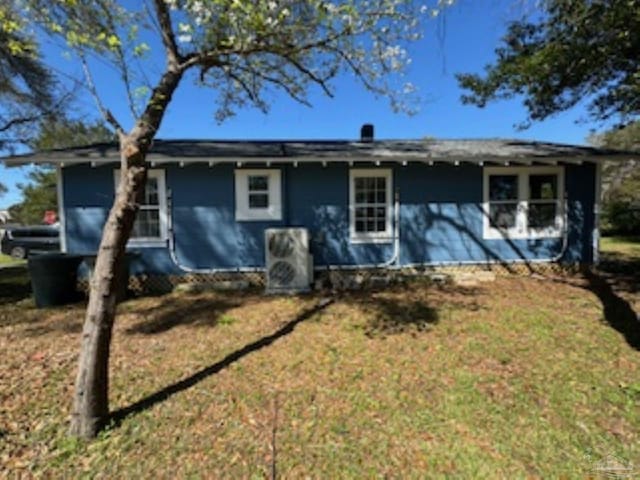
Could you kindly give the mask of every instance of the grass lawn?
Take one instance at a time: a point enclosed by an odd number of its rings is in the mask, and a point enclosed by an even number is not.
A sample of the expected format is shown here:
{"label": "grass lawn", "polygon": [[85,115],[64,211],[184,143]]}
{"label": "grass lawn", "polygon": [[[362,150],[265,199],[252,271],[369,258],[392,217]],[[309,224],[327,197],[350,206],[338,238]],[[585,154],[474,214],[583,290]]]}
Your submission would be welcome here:
{"label": "grass lawn", "polygon": [[336,295],[330,305],[318,307],[321,295],[285,298],[261,296],[260,292],[177,294],[131,300],[120,305],[111,356],[113,425],[94,442],[86,444],[65,437],[84,305],[36,311],[18,288],[2,306],[3,288],[0,294],[0,476],[202,477],[215,478],[292,478],[595,478],[597,463],[611,456],[640,469],[640,343],[630,316],[640,296],[631,278],[612,287],[606,274],[555,278],[505,277],[473,287],[434,286],[418,281],[381,292]]}
{"label": "grass lawn", "polygon": [[7,255],[0,253],[0,267],[7,265],[16,264],[22,264],[26,262],[23,260],[19,260]]}
{"label": "grass lawn", "polygon": [[640,237],[605,237],[601,239],[601,251],[607,254],[613,254],[624,255],[640,259]]}

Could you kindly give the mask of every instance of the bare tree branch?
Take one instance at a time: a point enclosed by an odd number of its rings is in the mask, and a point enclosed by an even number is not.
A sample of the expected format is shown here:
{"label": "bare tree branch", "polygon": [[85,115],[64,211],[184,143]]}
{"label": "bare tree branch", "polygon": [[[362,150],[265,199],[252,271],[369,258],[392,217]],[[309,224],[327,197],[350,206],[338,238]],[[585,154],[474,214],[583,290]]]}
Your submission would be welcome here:
{"label": "bare tree branch", "polygon": [[[119,71],[120,76],[124,85],[129,109],[134,119],[138,118],[139,114],[137,111],[131,88],[131,78],[128,65],[126,60],[124,51],[121,44],[117,43],[114,48],[115,60],[115,66]],[[106,20],[106,23],[110,31],[116,31],[116,23],[110,10],[105,4],[98,2],[99,7],[103,14]]]}
{"label": "bare tree branch", "polygon": [[110,110],[105,107],[98,93],[85,57],[82,53],[78,53],[81,60],[84,74],[87,82],[87,87],[104,119],[114,128],[118,135],[122,135],[125,133],[122,127]]}
{"label": "bare tree branch", "polygon": [[20,125],[29,123],[34,122],[41,118],[45,114],[41,113],[37,113],[39,114],[30,115],[23,117],[17,118],[13,118],[5,123],[0,125],[0,132],[4,132],[7,131],[13,127]]}
{"label": "bare tree branch", "polygon": [[236,64],[236,68],[244,71],[276,86],[281,88],[296,101],[308,107],[312,106],[310,102],[293,90],[290,83],[287,78],[281,79],[271,76],[259,71],[241,66]]}
{"label": "bare tree branch", "polygon": [[229,77],[238,83],[245,92],[250,100],[252,102],[260,108],[265,113],[266,107],[263,102],[260,98],[256,88],[255,87],[255,83],[251,86],[248,85],[246,81],[239,76],[232,72],[228,72]]}
{"label": "bare tree branch", "polygon": [[158,22],[160,27],[160,34],[166,51],[168,63],[172,68],[179,68],[180,63],[180,56],[172,27],[170,13],[166,3],[164,0],[154,0],[154,5]]}
{"label": "bare tree branch", "polygon": [[328,88],[327,81],[331,79],[338,71],[334,71],[329,75],[325,78],[320,78],[310,70],[303,65],[290,55],[285,55],[284,58],[299,71],[321,87],[324,92],[328,97],[333,98],[334,96],[332,91]]}

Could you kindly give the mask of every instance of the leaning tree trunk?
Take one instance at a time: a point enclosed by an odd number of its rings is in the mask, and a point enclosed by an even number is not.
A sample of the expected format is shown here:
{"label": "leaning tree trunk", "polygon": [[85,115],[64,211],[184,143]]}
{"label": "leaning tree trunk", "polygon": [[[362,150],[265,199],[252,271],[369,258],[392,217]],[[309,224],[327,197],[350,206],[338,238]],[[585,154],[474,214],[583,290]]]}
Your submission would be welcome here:
{"label": "leaning tree trunk", "polygon": [[93,439],[108,421],[109,413],[108,391],[109,381],[109,353],[116,308],[117,282],[123,280],[117,278],[141,198],[144,192],[147,174],[146,154],[182,75],[180,70],[170,69],[163,76],[153,93],[145,111],[129,134],[120,134],[121,172],[119,187],[107,221],[104,228],[90,286],[90,295],[83,330],[70,429],[70,435]]}
{"label": "leaning tree trunk", "polygon": [[[139,192],[143,191],[146,178],[146,170],[143,164],[123,168],[118,191],[103,232],[98,254],[91,280],[90,294],[83,331],[70,433],[85,438],[93,438],[103,426],[109,416],[108,391],[108,378],[109,354],[113,323],[115,318],[117,282],[124,280],[118,278],[119,266],[123,260],[126,244],[133,225],[140,196]],[[126,151],[122,155],[122,164],[127,164]]]}

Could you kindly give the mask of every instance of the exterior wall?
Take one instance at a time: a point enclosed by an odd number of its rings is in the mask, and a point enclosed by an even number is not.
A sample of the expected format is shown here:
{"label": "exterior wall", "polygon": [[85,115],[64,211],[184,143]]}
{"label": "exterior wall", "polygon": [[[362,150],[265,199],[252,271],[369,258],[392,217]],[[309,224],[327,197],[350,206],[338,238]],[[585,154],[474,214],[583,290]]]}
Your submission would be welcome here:
{"label": "exterior wall", "polygon": [[[262,267],[264,263],[264,229],[271,227],[304,227],[310,230],[312,252],[316,266],[371,264],[385,262],[393,256],[393,244],[354,244],[349,241],[349,166],[310,164],[297,166],[275,166],[282,170],[282,192],[283,214],[281,221],[235,221],[234,165],[208,165],[166,166],[166,183],[172,194],[176,255],[182,265],[193,268],[221,268]],[[435,165],[411,164],[404,166],[394,164],[385,168],[392,168],[394,188],[400,199],[400,264],[505,261],[555,258],[563,248],[561,239],[513,240],[483,240],[482,221],[482,167],[470,165]],[[97,251],[102,228],[113,200],[114,180],[112,167],[71,166],[63,169],[67,246],[69,252],[92,254]],[[568,245],[560,261],[568,263],[590,263],[592,259],[592,242],[595,165],[586,164],[565,166],[565,184],[569,207],[569,226]],[[132,264],[132,273],[178,273],[182,271],[173,263],[166,245],[152,248],[132,247],[138,254]]]}

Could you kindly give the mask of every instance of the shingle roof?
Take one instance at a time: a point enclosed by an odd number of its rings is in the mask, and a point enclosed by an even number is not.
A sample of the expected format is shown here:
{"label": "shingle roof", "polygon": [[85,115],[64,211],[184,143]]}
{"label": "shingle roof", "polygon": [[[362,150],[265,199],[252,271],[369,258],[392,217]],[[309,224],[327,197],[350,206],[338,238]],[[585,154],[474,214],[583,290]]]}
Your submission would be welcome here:
{"label": "shingle roof", "polygon": [[[561,161],[577,160],[594,162],[605,158],[638,156],[631,153],[581,146],[544,142],[501,139],[482,139],[436,140],[426,139],[422,140],[381,140],[370,142],[338,141],[266,140],[237,141],[191,140],[155,140],[147,157],[149,161],[158,163],[173,162],[209,162],[218,163],[243,161],[248,163],[281,162],[309,162],[396,161],[493,162],[499,162],[524,160],[536,162],[546,159]],[[28,163],[103,163],[117,161],[119,156],[117,143],[104,143],[80,147],[39,152],[6,158],[7,165],[20,165]]]}

